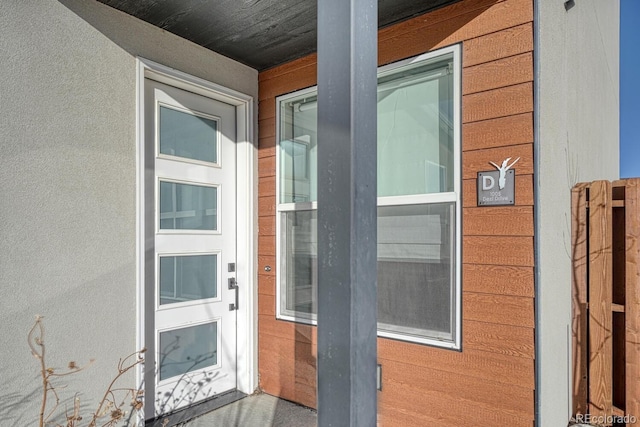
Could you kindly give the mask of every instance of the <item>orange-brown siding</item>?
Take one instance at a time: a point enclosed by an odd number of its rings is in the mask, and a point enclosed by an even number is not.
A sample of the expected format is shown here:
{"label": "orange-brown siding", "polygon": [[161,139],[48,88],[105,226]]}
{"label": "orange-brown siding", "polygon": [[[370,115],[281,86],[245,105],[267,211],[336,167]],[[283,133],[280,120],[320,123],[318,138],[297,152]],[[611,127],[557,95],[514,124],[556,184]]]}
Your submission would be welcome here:
{"label": "orange-brown siding", "polygon": [[[383,368],[383,389],[379,394],[379,426],[463,426],[468,425],[531,426],[534,415],[534,365],[533,118],[533,0],[466,0],[379,31],[379,61],[382,65],[456,43],[462,43],[462,100],[463,308],[462,319],[463,351],[459,352],[386,339],[378,339],[378,356]],[[309,56],[261,73],[259,79],[259,354],[260,386],[265,392],[312,407],[316,406],[316,328],[311,326],[276,320],[275,185],[275,97],[316,84],[316,55]],[[475,182],[477,172],[491,169],[489,161],[499,162],[508,157],[521,157],[516,167],[516,207],[477,208]],[[270,272],[263,271],[266,264],[273,267]]]}

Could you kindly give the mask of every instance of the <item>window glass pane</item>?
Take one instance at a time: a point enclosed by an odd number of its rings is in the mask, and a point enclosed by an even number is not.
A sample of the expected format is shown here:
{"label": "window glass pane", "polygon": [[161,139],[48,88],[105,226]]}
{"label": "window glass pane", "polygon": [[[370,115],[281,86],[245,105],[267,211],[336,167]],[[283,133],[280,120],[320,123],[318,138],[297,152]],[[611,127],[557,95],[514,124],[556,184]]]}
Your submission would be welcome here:
{"label": "window glass pane", "polygon": [[294,315],[294,312],[310,314],[315,312],[315,303],[317,272],[317,218],[316,211],[291,211],[282,213],[281,223],[282,227],[281,243],[283,258],[283,269],[284,275],[282,279],[285,285],[284,311]]}
{"label": "window glass pane", "polygon": [[[452,54],[435,60],[403,67],[378,78],[378,196],[414,195],[454,191],[454,130]],[[280,203],[317,201],[317,97],[315,93],[300,96],[280,103]]]}
{"label": "window glass pane", "polygon": [[217,322],[205,324],[172,330],[160,333],[159,344],[159,373],[160,381],[217,364]]}
{"label": "window glass pane", "polygon": [[379,329],[396,332],[453,340],[453,319],[455,272],[455,204],[451,203],[378,207],[378,315]]}
{"label": "window glass pane", "polygon": [[187,256],[164,256],[160,257],[160,305],[210,298],[215,298],[217,295],[217,255],[191,255]]}
{"label": "window glass pane", "polygon": [[[393,332],[440,339],[453,339],[454,324],[455,254],[455,204],[450,203],[378,207],[378,313],[379,329]],[[294,315],[316,314],[315,300],[317,283],[317,254],[316,211],[290,211],[281,213],[284,293],[283,310],[285,314]]]}
{"label": "window glass pane", "polygon": [[217,162],[217,122],[213,120],[162,106],[160,108],[160,124],[159,135],[160,153],[175,156],[215,163]]}
{"label": "window glass pane", "polygon": [[[459,200],[454,187],[459,178],[456,174],[456,136],[460,130],[454,126],[459,116],[459,99],[454,99],[454,70],[460,66],[454,63],[454,51],[436,57],[406,64],[394,69],[382,69],[378,76],[377,183],[379,197],[448,193]],[[456,216],[457,202],[383,206],[378,207],[378,310],[379,330],[401,335],[454,342],[457,319],[456,246]],[[279,104],[279,137],[278,152],[279,204],[317,201],[317,92],[306,90],[291,97],[285,97]],[[316,312],[317,262],[316,214],[305,205],[280,206],[280,314],[312,320]]]}
{"label": "window glass pane", "polygon": [[317,201],[317,96],[300,97],[281,103],[280,108],[280,142],[279,146],[280,152],[280,202],[285,203]]}
{"label": "window glass pane", "polygon": [[453,74],[449,70],[449,58],[434,63],[406,68],[380,78],[378,86],[378,196],[390,196],[450,192],[454,190],[453,169]]}
{"label": "window glass pane", "polygon": [[161,181],[160,184],[160,229],[217,230],[217,187],[212,187]]}

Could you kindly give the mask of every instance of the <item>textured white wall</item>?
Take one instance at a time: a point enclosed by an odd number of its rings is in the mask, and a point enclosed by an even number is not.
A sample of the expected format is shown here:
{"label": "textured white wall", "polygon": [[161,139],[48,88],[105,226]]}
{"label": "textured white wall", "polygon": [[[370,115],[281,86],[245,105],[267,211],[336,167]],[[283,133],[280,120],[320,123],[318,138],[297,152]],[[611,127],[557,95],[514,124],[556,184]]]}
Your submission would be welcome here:
{"label": "textured white wall", "polygon": [[[0,425],[35,425],[39,402],[37,361],[30,356],[25,336],[36,314],[45,316],[50,367],[63,368],[71,359],[81,363],[95,357],[97,363],[73,379],[59,381],[70,384],[65,397],[78,390],[84,406],[92,408],[114,373],[118,358],[136,350],[136,59],[138,55],[253,96],[257,100],[257,71],[91,0],[1,0],[0,5],[0,191],[0,364]],[[134,386],[132,375],[125,385]]]}
{"label": "textured white wall", "polygon": [[539,73],[536,77],[539,90],[537,94],[539,135],[536,142],[538,151],[537,197],[538,281],[539,297],[536,301],[540,321],[538,333],[541,339],[538,343],[540,370],[538,426],[566,426],[570,416],[571,392],[571,343],[570,338],[572,285],[571,278],[571,218],[570,191],[575,183],[603,179],[618,179],[619,172],[619,2],[615,0],[576,0],[574,6],[567,11],[562,0],[537,0],[539,37],[539,46],[535,53],[539,61]]}

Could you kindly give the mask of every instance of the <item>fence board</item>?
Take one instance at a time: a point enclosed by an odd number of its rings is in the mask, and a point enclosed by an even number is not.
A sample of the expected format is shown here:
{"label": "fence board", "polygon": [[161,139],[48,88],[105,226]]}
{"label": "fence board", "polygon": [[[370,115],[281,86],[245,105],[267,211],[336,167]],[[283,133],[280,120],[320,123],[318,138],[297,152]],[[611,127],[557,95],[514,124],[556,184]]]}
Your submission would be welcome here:
{"label": "fence board", "polygon": [[[595,416],[625,416],[640,417],[640,178],[613,181],[599,181],[577,185],[572,191],[573,289],[573,315],[574,377],[573,382],[574,414],[587,412]],[[584,335],[585,325],[589,331]]]}
{"label": "fence board", "polygon": [[587,327],[587,217],[587,184],[578,184],[572,191],[572,250],[573,276],[572,327],[573,349],[573,408],[574,414],[585,414],[588,410],[588,395],[587,384],[588,364]]}
{"label": "fence board", "polygon": [[624,183],[620,184],[614,181],[612,188],[612,202],[610,207],[612,224],[612,397],[613,413],[618,407],[624,416],[626,388],[625,332],[625,291],[626,241],[625,212],[624,204],[625,192]]}
{"label": "fence board", "polygon": [[626,413],[640,418],[640,264],[640,179],[626,180],[625,204],[626,224],[626,311],[626,374],[627,378],[626,385]]}
{"label": "fence board", "polygon": [[589,262],[590,266],[589,281],[589,324],[590,358],[589,375],[590,415],[610,417],[612,413],[612,322],[611,299],[612,293],[611,282],[612,262],[611,237],[612,233],[611,216],[609,207],[611,203],[611,183],[607,181],[596,181],[591,184],[589,194]]}

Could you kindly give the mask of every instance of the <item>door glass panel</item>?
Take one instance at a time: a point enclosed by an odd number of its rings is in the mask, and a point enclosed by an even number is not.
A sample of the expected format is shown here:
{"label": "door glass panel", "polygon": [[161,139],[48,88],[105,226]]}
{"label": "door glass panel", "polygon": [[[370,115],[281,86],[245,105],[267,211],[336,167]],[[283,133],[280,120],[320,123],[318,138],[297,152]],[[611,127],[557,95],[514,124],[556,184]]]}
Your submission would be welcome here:
{"label": "door glass panel", "polygon": [[160,181],[160,229],[217,230],[217,187],[212,187]]}
{"label": "door glass panel", "polygon": [[217,163],[217,121],[162,106],[160,108],[160,124],[159,135],[160,153],[175,156],[214,163]]}
{"label": "door glass panel", "polygon": [[159,373],[160,381],[173,377],[183,375],[196,370],[217,365],[218,322],[212,322],[204,324],[172,330],[160,333],[159,354]]}
{"label": "door glass panel", "polygon": [[164,256],[160,257],[160,305],[211,298],[217,297],[217,255],[190,255],[188,256]]}

